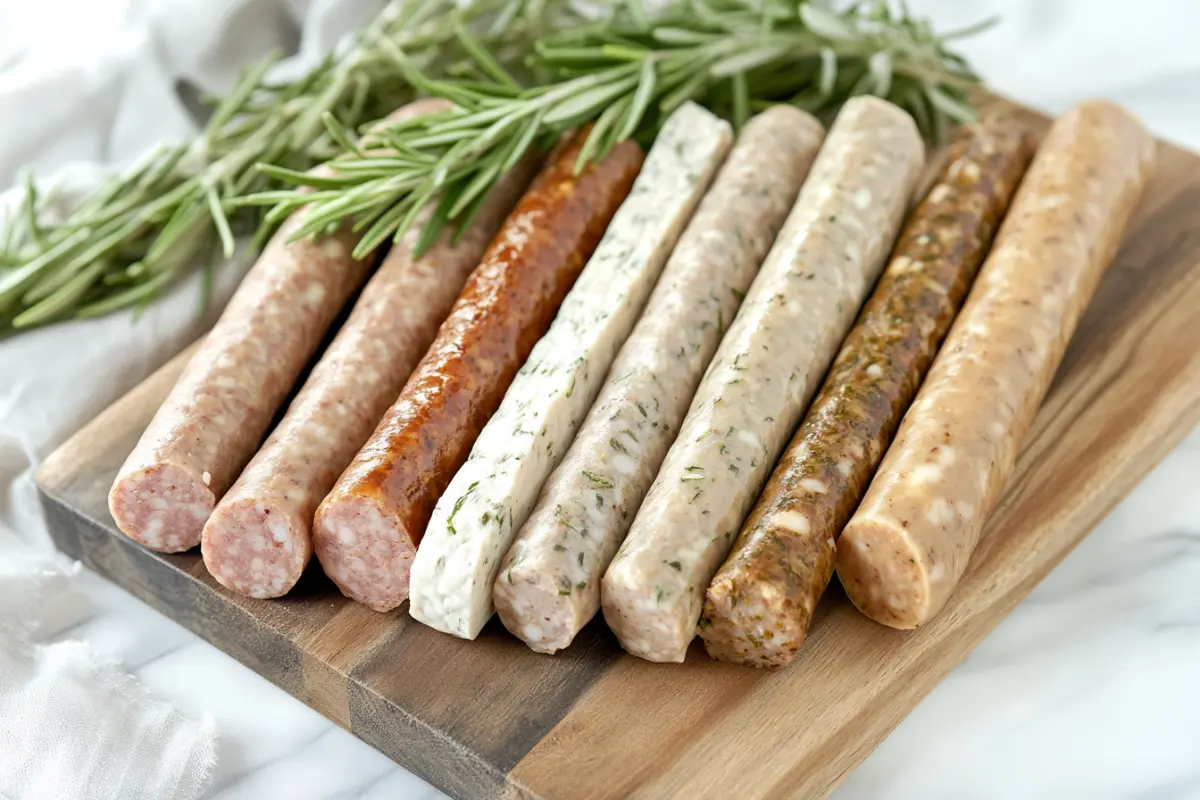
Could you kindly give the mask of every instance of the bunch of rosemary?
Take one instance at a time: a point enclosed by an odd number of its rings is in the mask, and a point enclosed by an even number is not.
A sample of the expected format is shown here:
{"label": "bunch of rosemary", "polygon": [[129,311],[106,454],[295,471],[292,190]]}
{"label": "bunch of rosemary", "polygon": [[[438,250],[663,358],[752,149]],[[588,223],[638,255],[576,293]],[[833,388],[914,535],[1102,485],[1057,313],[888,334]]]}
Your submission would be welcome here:
{"label": "bunch of rosemary", "polygon": [[[891,9],[885,0],[863,0],[839,12],[816,0],[657,0],[652,14],[641,0],[593,0],[581,9],[573,0],[396,0],[360,35],[354,48],[292,84],[268,83],[269,61],[247,70],[237,87],[217,107],[203,135],[195,141],[164,148],[101,188],[60,224],[45,224],[44,202],[29,184],[22,210],[0,238],[0,333],[74,316],[91,316],[145,301],[190,267],[234,251],[234,232],[258,228],[257,244],[299,205],[314,204],[299,235],[320,235],[349,217],[361,233],[360,256],[406,231],[424,205],[436,200],[438,209],[422,232],[423,247],[448,223],[462,230],[500,175],[532,148],[547,148],[563,131],[595,122],[578,167],[603,156],[624,137],[650,142],[667,114],[693,99],[740,124],[753,112],[774,102],[792,102],[829,120],[850,96],[875,93],[907,109],[930,138],[939,139],[948,125],[972,117],[965,95],[978,78],[945,44],[985,26],[938,36],[927,21]],[[416,93],[444,97],[456,104],[453,110],[393,124],[371,124]],[[306,171],[335,155],[336,175],[317,177]],[[372,129],[370,153],[355,144],[354,131]]]}
{"label": "bunch of rosemary", "polygon": [[[233,90],[215,105],[204,131],[194,140],[161,147],[110,180],[76,206],[65,220],[53,221],[53,197],[40,196],[29,178],[21,204],[7,219],[0,218],[0,335],[69,317],[90,317],[148,301],[164,286],[189,269],[203,266],[209,273],[216,257],[233,255],[235,233],[259,230],[259,244],[274,228],[260,225],[262,214],[255,208],[233,206],[234,199],[281,186],[271,175],[255,168],[263,163],[301,172],[342,152],[345,144],[329,133],[326,118],[345,129],[382,117],[417,94],[405,73],[410,66],[430,75],[453,76],[467,84],[488,77],[488,69],[518,68],[537,38],[588,21],[568,0],[393,0],[358,36],[351,46],[295,82],[272,82],[268,76],[276,57],[245,69]],[[404,68],[394,58],[395,47],[407,53]]]}
{"label": "bunch of rosemary", "polygon": [[279,167],[263,167],[273,178],[317,189],[315,196],[294,190],[265,192],[243,198],[239,203],[272,205],[275,218],[311,201],[315,204],[298,235],[318,235],[349,215],[364,235],[358,247],[359,255],[404,232],[424,205],[438,198],[438,207],[421,238],[426,243],[448,222],[463,228],[497,178],[532,147],[545,147],[565,130],[595,122],[576,168],[605,155],[617,142],[630,137],[651,141],[667,115],[689,99],[697,101],[741,125],[751,113],[774,102],[793,103],[829,120],[846,100],[861,93],[882,96],[908,110],[928,136],[939,140],[948,124],[972,117],[965,92],[978,81],[961,58],[946,49],[946,41],[982,30],[986,24],[938,37],[926,21],[891,9],[885,0],[857,3],[840,13],[806,0],[676,0],[652,17],[639,0],[627,0],[605,21],[540,38],[527,64],[554,75],[554,81],[526,89],[505,72],[489,69],[489,84],[432,78],[399,46],[389,48],[411,83],[427,93],[454,101],[455,110],[384,127],[379,137],[395,154],[387,158],[353,149],[334,161],[338,176],[318,179]]}

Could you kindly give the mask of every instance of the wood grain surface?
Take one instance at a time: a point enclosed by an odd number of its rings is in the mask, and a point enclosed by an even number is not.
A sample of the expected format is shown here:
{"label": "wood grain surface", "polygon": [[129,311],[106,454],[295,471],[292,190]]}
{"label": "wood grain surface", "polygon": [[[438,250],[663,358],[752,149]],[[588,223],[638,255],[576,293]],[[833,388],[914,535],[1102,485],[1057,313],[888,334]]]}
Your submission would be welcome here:
{"label": "wood grain surface", "polygon": [[[105,495],[119,466],[184,365],[184,353],[91,423],[44,462],[38,477],[48,521],[58,546],[211,642],[453,796],[555,798],[687,797],[800,798],[825,796],[977,644],[1200,419],[1200,157],[1163,143],[1158,170],[1124,244],[1076,334],[1006,493],[959,588],[937,620],[912,633],[886,629],[855,613],[835,584],[823,602],[810,640],[791,667],[771,674],[711,662],[697,643],[683,665],[652,665],[624,655],[600,621],[593,622],[561,656],[534,655],[493,620],[474,644],[454,639],[409,620],[406,606],[383,615],[344,599],[314,564],[292,595],[273,602],[233,596],[208,577],[198,553],[165,556],[143,549],[113,529]],[[1032,112],[1017,110],[1040,133],[1047,121]]]}

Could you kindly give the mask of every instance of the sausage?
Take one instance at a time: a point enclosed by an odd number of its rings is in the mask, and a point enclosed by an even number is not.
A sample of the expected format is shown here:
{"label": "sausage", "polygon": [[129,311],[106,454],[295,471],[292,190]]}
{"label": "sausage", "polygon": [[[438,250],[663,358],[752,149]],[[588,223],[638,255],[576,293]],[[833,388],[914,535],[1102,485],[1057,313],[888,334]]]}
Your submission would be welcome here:
{"label": "sausage", "polygon": [[590,164],[576,177],[573,169],[589,130],[584,129],[550,159],[492,241],[430,347],[399,396],[317,511],[314,527],[314,549],[326,573],[346,595],[382,612],[396,607],[407,598],[411,562],[436,501],[466,457],[478,433],[499,404],[511,380],[549,324],[631,186],[642,163],[641,150],[632,142],[620,144],[602,162]]}
{"label": "sausage", "polygon": [[838,546],[837,571],[850,599],[864,614],[885,625],[906,629],[924,624],[942,608],[965,569],[984,523],[1014,467],[1016,457],[1080,317],[1116,250],[1154,161],[1155,141],[1135,118],[1110,102],[1087,102],[1055,121],[1027,174],[980,275],[858,509],[843,532]]}
{"label": "sausage", "polygon": [[618,348],[630,332],[667,258],[732,144],[731,126],[694,103],[684,104],[666,120],[632,189],[545,336],[539,341],[509,388],[498,410],[482,431],[467,460],[438,501],[411,570],[410,615],[429,626],[463,638],[474,639],[492,614],[492,587],[501,559],[532,507],[544,480],[565,452],[596,395]]}
{"label": "sausage", "polygon": [[489,242],[531,178],[537,162],[531,158],[520,162],[489,194],[456,246],[449,228],[421,258],[414,259],[414,251],[432,206],[394,247],[365,288],[351,314],[270,437],[214,511],[204,529],[200,547],[208,570],[225,587],[260,599],[285,595],[300,577],[312,551],[311,523],[317,506],[375,428],[428,347]]}
{"label": "sausage", "polygon": [[704,370],[717,347],[725,322],[733,317],[794,202],[825,133],[815,118],[792,106],[778,105],[750,119],[671,255],[641,317],[613,363],[604,386],[564,459],[547,480],[536,506],[503,560],[493,591],[493,601],[504,625],[537,652],[554,652],[565,647],[600,608],[600,578],[620,544],[681,423]]}
{"label": "sausage", "polygon": [[821,390],[740,533],[729,556],[709,586],[698,631],[710,656],[720,660],[759,667],[779,667],[788,664],[805,639],[817,602],[833,576],[836,556],[835,540],[853,512],[890,439],[961,305],[1032,154],[1033,139],[1011,121],[969,126],[953,142],[932,190],[910,215],[883,276],[839,352]]}
{"label": "sausage", "polygon": [[627,652],[652,661],[682,661],[695,632],[705,588],[733,542],[733,538],[876,277],[892,243],[923,164],[923,143],[912,119],[899,108],[873,97],[848,101],[837,118],[790,215],[704,378],[678,434],[622,545],[602,579],[601,601],[606,620]]}

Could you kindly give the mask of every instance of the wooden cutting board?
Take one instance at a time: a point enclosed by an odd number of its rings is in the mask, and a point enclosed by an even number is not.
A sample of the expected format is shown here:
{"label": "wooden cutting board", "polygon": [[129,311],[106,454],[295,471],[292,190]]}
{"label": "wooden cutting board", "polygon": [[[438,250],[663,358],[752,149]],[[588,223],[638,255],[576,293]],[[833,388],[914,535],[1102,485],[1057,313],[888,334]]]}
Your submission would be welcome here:
{"label": "wooden cutting board", "polygon": [[[183,367],[184,353],[86,426],[44,462],[37,476],[48,521],[58,547],[176,620],[453,796],[466,798],[817,797],[826,795],[1041,580],[1136,483],[1200,420],[1200,157],[1163,143],[1159,168],[1124,244],[1075,336],[1006,493],[964,580],[939,618],[916,632],[887,630],[856,613],[835,585],[823,603],[811,638],[794,664],[776,674],[717,664],[695,643],[684,665],[653,665],[624,655],[601,622],[593,622],[561,656],[535,655],[493,620],[475,643],[463,642],[414,623],[405,610],[380,615],[343,598],[314,564],[293,594],[279,601],[256,601],[232,595],[209,578],[198,553],[171,556],[145,551],[114,529],[105,498],[116,471]],[[1020,111],[1039,132],[1048,124],[1034,112]]]}

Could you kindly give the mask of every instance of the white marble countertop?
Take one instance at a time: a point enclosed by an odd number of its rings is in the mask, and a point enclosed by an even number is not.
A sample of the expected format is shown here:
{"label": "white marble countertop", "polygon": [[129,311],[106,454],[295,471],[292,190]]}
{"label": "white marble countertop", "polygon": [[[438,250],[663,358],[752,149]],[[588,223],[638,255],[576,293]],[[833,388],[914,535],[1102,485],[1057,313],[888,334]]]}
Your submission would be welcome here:
{"label": "white marble countertop", "polygon": [[[836,798],[1141,798],[1159,800],[1200,797],[1200,440],[1197,430],[1179,447],[955,670],[837,790]],[[195,713],[212,712],[220,729],[219,761],[211,796],[223,800],[287,797],[291,800],[438,797],[438,792],[229,657],[93,574],[84,581],[98,613],[63,636],[81,637],[122,662],[152,690]],[[1200,2],[1137,2],[920,0],[909,5],[949,28],[997,12],[1006,18],[1001,28],[962,47],[993,86],[1005,94],[1055,113],[1088,96],[1107,96],[1137,111],[1160,135],[1200,149],[1200,61],[1194,38],[1200,27]]]}

